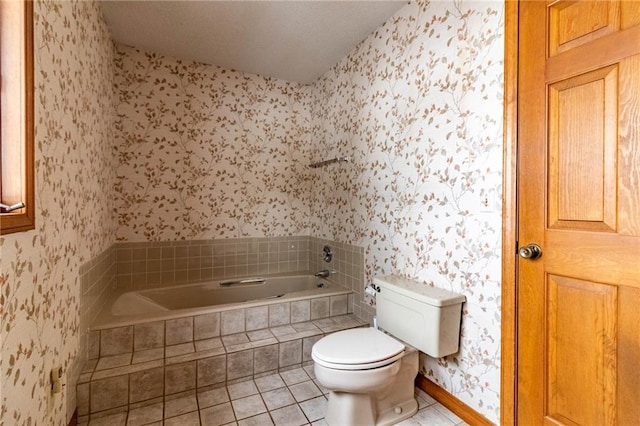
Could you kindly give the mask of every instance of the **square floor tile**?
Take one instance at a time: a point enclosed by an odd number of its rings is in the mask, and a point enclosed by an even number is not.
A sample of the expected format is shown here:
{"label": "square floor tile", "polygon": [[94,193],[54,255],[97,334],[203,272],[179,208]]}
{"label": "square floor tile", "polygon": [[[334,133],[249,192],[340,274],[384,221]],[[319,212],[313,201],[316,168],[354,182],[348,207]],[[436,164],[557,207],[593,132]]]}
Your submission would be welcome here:
{"label": "square floor tile", "polygon": [[258,393],[258,390],[253,380],[245,381],[229,385],[227,387],[231,400],[234,400],[248,396],[254,395]]}
{"label": "square floor tile", "polygon": [[89,426],[123,426],[126,424],[127,412],[122,412],[124,413],[119,413],[97,418],[92,418],[89,423]]}
{"label": "square floor tile", "polygon": [[419,422],[413,417],[406,419],[397,424],[396,426],[421,426]]}
{"label": "square floor tile", "polygon": [[263,413],[263,414],[238,421],[238,426],[272,426],[273,424],[272,420],[268,413]]}
{"label": "square floor tile", "polygon": [[187,343],[185,343],[166,347],[166,353],[165,357],[168,358],[175,356],[177,356],[195,352],[194,345],[191,341]]}
{"label": "square floor tile", "polygon": [[268,329],[264,329],[264,330],[253,331],[251,332],[247,332],[247,335],[250,341],[256,341],[268,339],[273,338],[274,336]]}
{"label": "square floor tile", "polygon": [[417,388],[415,388],[415,390],[414,394],[416,398],[419,405],[419,409],[421,409],[434,404],[438,401],[434,399],[428,394],[422,390]]}
{"label": "square floor tile", "polygon": [[201,409],[229,401],[229,397],[227,391],[228,390],[224,387],[214,389],[205,391],[198,393],[197,397],[200,410]]}
{"label": "square floor tile", "polygon": [[436,410],[437,410],[444,415],[450,420],[456,424],[462,423],[464,419],[462,419],[445,407],[441,404],[437,402],[434,406]]}
{"label": "square floor tile", "polygon": [[160,402],[155,404],[143,407],[130,410],[128,415],[127,426],[133,426],[146,425],[150,423],[158,421],[162,422],[163,418],[163,403]]}
{"label": "square floor tile", "polygon": [[289,370],[279,373],[287,385],[291,385],[309,380],[311,378],[307,374],[303,368],[298,368]]}
{"label": "square floor tile", "polygon": [[145,362],[152,361],[164,358],[164,348],[157,348],[153,349],[138,351],[133,353],[133,358],[132,362],[133,364]]}
{"label": "square floor tile", "polygon": [[308,374],[311,379],[315,379],[314,365],[312,364],[310,365],[304,366],[303,368],[307,374]]}
{"label": "square floor tile", "polygon": [[238,420],[257,415],[266,412],[267,410],[264,404],[260,395],[254,395],[243,398],[234,400],[233,399],[232,404],[235,415]]}
{"label": "square floor tile", "polygon": [[300,403],[300,407],[303,411],[307,418],[311,421],[315,421],[324,418],[326,414],[327,404],[327,400],[324,396],[320,396]]}
{"label": "square floor tile", "polygon": [[203,409],[200,412],[202,420],[202,424],[208,426],[217,426],[225,424],[234,421],[235,419],[233,411],[231,404],[227,402],[227,403],[220,404],[209,408]]}
{"label": "square floor tile", "polygon": [[286,325],[278,327],[272,328],[270,330],[273,334],[273,335],[277,337],[286,335],[291,334],[295,334],[296,330],[292,327],[289,325]]}
{"label": "square floor tile", "polygon": [[132,353],[125,353],[127,354],[116,355],[104,357],[100,358],[98,362],[96,367],[96,371],[101,370],[124,366],[131,365]]}
{"label": "square floor tile", "polygon": [[317,379],[312,380],[324,395],[328,395],[330,392],[329,390],[325,388],[319,383]]}
{"label": "square floor tile", "polygon": [[188,396],[167,400],[165,402],[165,417],[168,418],[177,416],[198,410],[198,406],[195,395]]}
{"label": "square floor tile", "polygon": [[304,382],[293,385],[289,387],[290,390],[297,402],[305,401],[318,396],[322,395],[322,393],[314,383],[314,382],[310,380],[305,382]]}
{"label": "square floor tile", "polygon": [[276,426],[299,426],[307,424],[307,420],[304,414],[298,405],[294,404],[289,406],[278,409],[270,412],[270,414],[275,423]]}
{"label": "square floor tile", "polygon": [[277,373],[272,375],[266,376],[259,378],[255,379],[255,382],[260,392],[264,392],[278,388],[285,387],[285,383],[282,379]]}
{"label": "square floor tile", "polygon": [[223,347],[222,339],[218,338],[212,338],[210,339],[200,340],[195,342],[195,345],[196,351],[200,352],[202,351],[214,349]]}
{"label": "square floor tile", "polygon": [[200,426],[200,419],[198,411],[194,411],[189,413],[167,419],[163,422],[165,426]]}
{"label": "square floor tile", "polygon": [[224,336],[223,335],[222,339],[224,346],[239,345],[237,344],[248,343],[249,339],[245,333],[238,333],[240,334],[236,334]]}
{"label": "square floor tile", "polygon": [[262,393],[261,395],[266,405],[269,410],[274,410],[295,403],[295,401],[289,390],[285,387]]}
{"label": "square floor tile", "polygon": [[421,426],[452,426],[456,424],[449,419],[442,413],[435,408],[435,406],[430,406],[426,408],[421,410],[420,410],[414,415],[412,419],[418,422]]}

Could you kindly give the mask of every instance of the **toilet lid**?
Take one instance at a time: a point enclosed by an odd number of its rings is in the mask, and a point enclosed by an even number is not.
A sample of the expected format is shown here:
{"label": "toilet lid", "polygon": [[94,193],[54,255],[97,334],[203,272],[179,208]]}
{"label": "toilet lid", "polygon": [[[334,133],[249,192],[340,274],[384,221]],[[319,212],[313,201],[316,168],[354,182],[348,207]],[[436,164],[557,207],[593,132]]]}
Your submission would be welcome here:
{"label": "toilet lid", "polygon": [[367,364],[366,368],[374,368],[368,364],[379,366],[383,361],[395,358],[404,351],[405,346],[393,338],[374,328],[357,328],[331,334],[319,340],[312,348],[312,356],[315,361],[325,365],[336,364],[336,368],[351,366],[362,366]]}

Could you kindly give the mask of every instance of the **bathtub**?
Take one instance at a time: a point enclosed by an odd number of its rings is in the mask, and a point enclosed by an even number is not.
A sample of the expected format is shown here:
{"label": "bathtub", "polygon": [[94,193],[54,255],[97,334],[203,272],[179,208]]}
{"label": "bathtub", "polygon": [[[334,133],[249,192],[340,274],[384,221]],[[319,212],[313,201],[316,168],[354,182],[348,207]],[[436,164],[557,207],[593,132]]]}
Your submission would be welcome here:
{"label": "bathtub", "polygon": [[198,315],[214,312],[308,299],[348,294],[352,291],[326,280],[310,275],[281,275],[277,276],[250,277],[173,286],[144,290],[114,293],[96,319],[91,329],[95,330]]}

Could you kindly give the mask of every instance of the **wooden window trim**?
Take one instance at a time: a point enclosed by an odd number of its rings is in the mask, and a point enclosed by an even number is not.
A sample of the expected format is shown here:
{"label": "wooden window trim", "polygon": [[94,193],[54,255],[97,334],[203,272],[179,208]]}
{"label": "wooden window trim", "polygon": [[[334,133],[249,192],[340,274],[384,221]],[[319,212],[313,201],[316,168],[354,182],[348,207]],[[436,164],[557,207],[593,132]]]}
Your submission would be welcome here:
{"label": "wooden window trim", "polygon": [[[22,193],[22,200],[11,200],[0,197],[1,201],[6,204],[10,204],[21,201],[25,204],[24,208],[8,213],[0,213],[0,235],[31,230],[35,228],[34,151],[34,91],[33,28],[33,1],[25,0],[22,3],[24,10],[23,38],[24,48],[22,60],[22,69],[24,85],[23,102],[18,102],[13,99],[7,100],[3,99],[2,106],[17,105],[24,110],[24,118],[20,123],[25,127],[22,131],[23,139],[19,141],[20,160],[12,160],[9,170],[4,172],[11,173],[11,177],[16,176],[18,180],[9,182],[13,188]],[[3,183],[0,179],[0,196],[4,195]],[[0,141],[0,150],[4,151],[3,147],[8,141]],[[3,176],[2,161],[0,161],[0,176]],[[8,186],[5,180],[4,189]],[[6,39],[1,42],[6,43]],[[19,163],[24,160],[24,164]]]}

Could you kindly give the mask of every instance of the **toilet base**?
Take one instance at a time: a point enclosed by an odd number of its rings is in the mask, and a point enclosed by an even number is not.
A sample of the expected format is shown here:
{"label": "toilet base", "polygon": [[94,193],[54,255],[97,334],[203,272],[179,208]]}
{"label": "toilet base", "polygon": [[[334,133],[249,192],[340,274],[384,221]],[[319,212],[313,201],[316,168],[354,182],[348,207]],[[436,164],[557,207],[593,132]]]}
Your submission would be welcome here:
{"label": "toilet base", "polygon": [[370,394],[356,394],[341,392],[330,392],[325,419],[329,426],[336,425],[372,425],[376,424],[375,402]]}
{"label": "toilet base", "polygon": [[414,380],[418,372],[418,351],[408,346],[405,355],[401,360],[401,365],[393,383],[386,387],[377,391],[368,393],[351,393],[334,391],[330,392],[325,420],[330,426],[390,426],[410,417],[418,411],[418,405],[414,397]]}
{"label": "toilet base", "polygon": [[325,420],[329,426],[337,425],[341,426],[348,425],[355,426],[360,425],[365,426],[391,426],[414,415],[418,410],[418,405],[415,399],[411,398],[403,403],[398,404],[379,413],[376,413],[376,402],[372,394],[350,394],[342,392],[331,392],[330,395]]}

